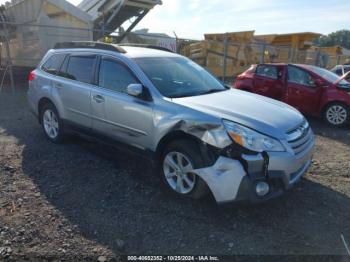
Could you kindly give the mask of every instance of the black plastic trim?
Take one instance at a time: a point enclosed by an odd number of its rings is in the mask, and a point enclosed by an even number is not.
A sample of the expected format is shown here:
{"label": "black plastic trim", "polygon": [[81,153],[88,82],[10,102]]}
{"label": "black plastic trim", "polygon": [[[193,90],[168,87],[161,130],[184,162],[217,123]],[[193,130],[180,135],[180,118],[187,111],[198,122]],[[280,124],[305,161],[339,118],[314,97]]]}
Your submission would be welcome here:
{"label": "black plastic trim", "polygon": [[89,140],[101,142],[101,143],[120,149],[125,150],[131,153],[139,156],[150,161],[154,164],[155,162],[155,152],[149,149],[144,150],[125,143],[118,141],[95,130],[79,125],[67,120],[62,120],[65,130],[70,133],[75,133],[87,137]]}
{"label": "black plastic trim", "polygon": [[120,53],[126,53],[126,50],[121,47],[117,45],[108,44],[99,42],[87,41],[73,41],[71,42],[65,42],[57,43],[54,47],[54,49],[80,49],[84,48],[89,49],[97,49],[101,50],[112,51]]}

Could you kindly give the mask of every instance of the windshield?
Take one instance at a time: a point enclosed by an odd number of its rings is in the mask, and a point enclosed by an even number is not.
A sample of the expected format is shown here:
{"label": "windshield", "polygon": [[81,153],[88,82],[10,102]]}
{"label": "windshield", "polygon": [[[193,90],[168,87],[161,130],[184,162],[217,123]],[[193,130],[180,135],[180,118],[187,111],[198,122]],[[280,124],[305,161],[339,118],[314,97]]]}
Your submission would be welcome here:
{"label": "windshield", "polygon": [[334,73],[326,69],[321,68],[317,67],[310,67],[309,70],[320,76],[325,79],[331,83],[335,83],[339,81],[338,85],[345,85],[346,87],[350,83],[345,80],[338,81],[342,78],[341,77]]}
{"label": "windshield", "polygon": [[179,57],[151,57],[149,58],[136,58],[135,61],[141,68],[160,92],[160,93],[166,97],[173,98],[194,96],[223,91],[227,89],[214,77],[204,69],[187,58]]}

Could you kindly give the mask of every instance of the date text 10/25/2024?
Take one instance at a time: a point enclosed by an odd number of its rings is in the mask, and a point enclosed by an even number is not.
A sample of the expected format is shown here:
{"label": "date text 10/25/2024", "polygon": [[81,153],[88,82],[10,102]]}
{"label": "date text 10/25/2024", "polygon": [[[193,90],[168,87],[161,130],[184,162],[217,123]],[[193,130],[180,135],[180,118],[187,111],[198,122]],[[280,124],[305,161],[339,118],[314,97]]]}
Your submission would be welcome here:
{"label": "date text 10/25/2024", "polygon": [[219,257],[213,256],[128,256],[127,259],[127,261],[220,261]]}

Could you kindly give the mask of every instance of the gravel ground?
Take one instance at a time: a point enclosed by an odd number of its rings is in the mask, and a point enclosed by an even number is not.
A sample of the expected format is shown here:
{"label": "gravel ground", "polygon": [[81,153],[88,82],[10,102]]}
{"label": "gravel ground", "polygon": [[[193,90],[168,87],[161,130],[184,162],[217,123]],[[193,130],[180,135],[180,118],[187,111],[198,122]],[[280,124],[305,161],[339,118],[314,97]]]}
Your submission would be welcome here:
{"label": "gravel ground", "polygon": [[63,145],[54,145],[46,140],[35,118],[28,111],[24,95],[0,94],[0,257],[52,258],[104,260],[115,258],[121,254],[206,254],[225,255],[236,254],[273,255],[300,254],[305,255],[346,255],[346,250],[342,241],[341,234],[350,244],[350,128],[336,129],[325,126],[320,120],[309,119],[317,136],[317,146],[312,168],[297,187],[282,197],[259,206],[218,207],[211,197],[200,201],[178,199],[163,192],[159,187],[160,179],[152,173],[151,165],[144,160],[101,144],[86,141],[80,138],[73,138]]}

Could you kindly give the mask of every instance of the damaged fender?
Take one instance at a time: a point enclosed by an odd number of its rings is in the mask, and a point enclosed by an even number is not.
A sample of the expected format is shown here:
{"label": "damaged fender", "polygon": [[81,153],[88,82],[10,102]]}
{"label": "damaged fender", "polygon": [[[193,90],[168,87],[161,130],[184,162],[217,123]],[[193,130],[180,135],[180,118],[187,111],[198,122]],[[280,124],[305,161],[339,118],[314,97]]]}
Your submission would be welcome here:
{"label": "damaged fender", "polygon": [[[158,128],[154,129],[161,131],[157,137],[160,138],[174,131],[181,131],[187,134],[195,137],[199,139],[203,142],[216,148],[223,149],[232,144],[232,140],[228,135],[221,121],[218,121],[218,119],[213,117],[208,117],[208,115],[199,116],[198,118],[203,120],[195,120],[189,117],[191,115],[185,113],[174,116],[173,114],[165,114],[161,112],[157,112],[155,115],[155,121],[154,125]],[[155,141],[156,146],[160,141]]]}
{"label": "damaged fender", "polygon": [[175,130],[180,130],[186,133],[194,136],[198,138],[205,143],[218,148],[224,148],[232,144],[232,141],[227,134],[226,130],[224,129],[223,125],[219,125],[211,124],[205,122],[180,120],[174,127]]}

